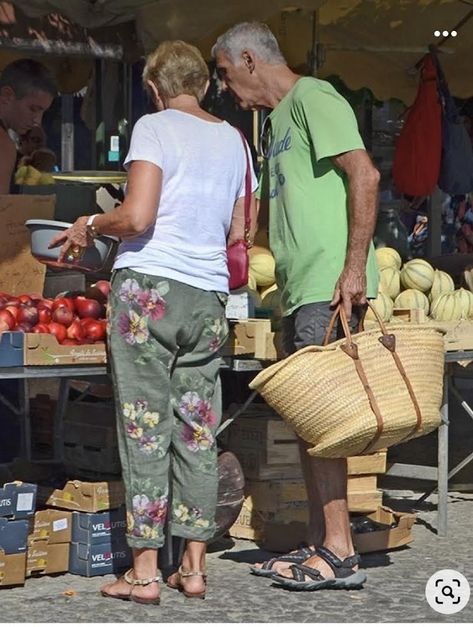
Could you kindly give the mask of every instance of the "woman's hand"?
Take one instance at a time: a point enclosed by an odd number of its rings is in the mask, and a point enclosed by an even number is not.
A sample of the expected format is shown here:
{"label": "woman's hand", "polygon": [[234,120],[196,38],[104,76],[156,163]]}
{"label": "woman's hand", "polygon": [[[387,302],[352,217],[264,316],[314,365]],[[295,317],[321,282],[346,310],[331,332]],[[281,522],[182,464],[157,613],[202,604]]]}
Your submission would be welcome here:
{"label": "woman's hand", "polygon": [[69,228],[55,236],[49,243],[48,248],[50,249],[62,244],[58,258],[58,262],[62,262],[73,263],[81,258],[84,249],[93,245],[93,238],[88,234],[87,227],[88,216],[83,216],[78,218],[74,224]]}

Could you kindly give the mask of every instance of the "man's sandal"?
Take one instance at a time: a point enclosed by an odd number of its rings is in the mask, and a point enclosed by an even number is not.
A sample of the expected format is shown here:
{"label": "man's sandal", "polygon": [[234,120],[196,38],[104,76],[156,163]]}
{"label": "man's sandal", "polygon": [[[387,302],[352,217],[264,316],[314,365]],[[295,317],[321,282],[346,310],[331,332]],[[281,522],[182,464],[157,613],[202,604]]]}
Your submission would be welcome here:
{"label": "man's sandal", "polygon": [[342,560],[338,558],[335,554],[325,547],[319,547],[315,552],[317,556],[323,559],[333,569],[334,577],[325,578],[317,569],[309,567],[303,564],[298,565],[294,564],[289,567],[293,577],[285,577],[281,575],[273,575],[273,585],[290,590],[303,591],[311,591],[325,589],[358,589],[362,587],[367,578],[363,572],[352,570],[361,562],[358,554],[353,555]]}
{"label": "man's sandal", "polygon": [[274,564],[278,562],[283,562],[289,564],[301,564],[315,554],[316,550],[312,549],[307,546],[303,546],[298,549],[290,553],[284,554],[270,558],[264,562],[261,567],[250,566],[251,573],[257,576],[268,577],[272,577],[278,574],[273,568]]}
{"label": "man's sandal", "polygon": [[162,583],[162,578],[158,570],[158,574],[155,577],[136,579],[131,576],[133,569],[129,569],[121,578],[128,584],[131,585],[130,593],[126,595],[120,594],[110,594],[102,590],[101,593],[103,597],[105,597],[127,601],[132,601],[136,603],[149,605],[147,604],[160,605],[160,598],[159,593],[157,597],[147,599],[138,597],[133,594],[133,588],[136,586],[145,586],[155,582],[158,583]]}
{"label": "man's sandal", "polygon": [[[198,598],[205,599],[206,591],[207,576],[205,572],[199,571],[185,571],[181,565],[176,573],[174,573],[167,578],[167,586],[173,589],[176,589],[183,593],[187,598]],[[193,576],[198,576],[202,577],[204,584],[204,588],[202,591],[194,592],[190,592],[186,591],[182,580]]]}

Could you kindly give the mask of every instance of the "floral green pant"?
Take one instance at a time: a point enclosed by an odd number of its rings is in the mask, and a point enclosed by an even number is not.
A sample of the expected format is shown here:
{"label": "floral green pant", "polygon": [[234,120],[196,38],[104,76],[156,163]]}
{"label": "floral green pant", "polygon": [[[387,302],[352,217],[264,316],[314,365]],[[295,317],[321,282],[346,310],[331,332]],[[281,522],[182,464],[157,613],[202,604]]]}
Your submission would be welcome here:
{"label": "floral green pant", "polygon": [[217,495],[217,454],[215,437],[221,416],[219,369],[220,363],[218,352],[227,337],[228,329],[224,308],[227,295],[198,289],[174,280],[138,273],[129,269],[120,269],[114,273],[108,311],[109,346],[115,394],[120,455],[127,502],[127,536],[129,545],[135,548],[158,548],[164,544],[164,527],[168,519],[170,534],[203,542],[213,537],[215,526],[214,519]]}

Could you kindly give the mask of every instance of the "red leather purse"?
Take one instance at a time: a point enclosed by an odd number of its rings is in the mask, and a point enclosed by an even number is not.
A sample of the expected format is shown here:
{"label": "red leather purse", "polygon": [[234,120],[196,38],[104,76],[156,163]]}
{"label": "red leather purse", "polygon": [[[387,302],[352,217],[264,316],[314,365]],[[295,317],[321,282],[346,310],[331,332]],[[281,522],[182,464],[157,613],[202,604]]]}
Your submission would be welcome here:
{"label": "red leather purse", "polygon": [[251,196],[251,170],[246,143],[243,133],[237,129],[241,136],[243,144],[246,160],[245,189],[244,212],[244,238],[237,241],[227,248],[227,261],[229,273],[229,287],[231,291],[247,285],[248,281],[249,264],[248,249],[251,245],[250,238],[250,234],[251,218],[250,214]]}

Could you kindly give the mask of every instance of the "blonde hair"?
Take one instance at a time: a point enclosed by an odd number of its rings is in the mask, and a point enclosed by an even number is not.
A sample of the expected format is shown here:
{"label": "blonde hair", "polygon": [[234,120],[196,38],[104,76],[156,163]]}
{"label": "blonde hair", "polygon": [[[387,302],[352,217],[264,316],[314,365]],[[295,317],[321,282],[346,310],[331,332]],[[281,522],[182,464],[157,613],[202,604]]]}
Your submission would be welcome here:
{"label": "blonde hair", "polygon": [[143,83],[149,93],[150,88],[147,81],[154,83],[158,89],[161,99],[165,102],[171,98],[184,94],[195,96],[199,102],[204,98],[206,85],[209,78],[209,70],[200,52],[196,47],[179,40],[162,42],[156,50],[147,57],[146,63],[143,73]]}

